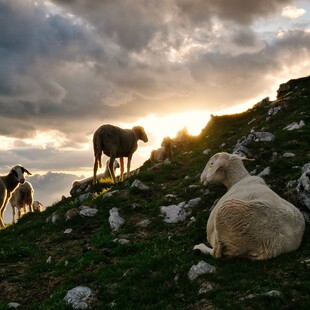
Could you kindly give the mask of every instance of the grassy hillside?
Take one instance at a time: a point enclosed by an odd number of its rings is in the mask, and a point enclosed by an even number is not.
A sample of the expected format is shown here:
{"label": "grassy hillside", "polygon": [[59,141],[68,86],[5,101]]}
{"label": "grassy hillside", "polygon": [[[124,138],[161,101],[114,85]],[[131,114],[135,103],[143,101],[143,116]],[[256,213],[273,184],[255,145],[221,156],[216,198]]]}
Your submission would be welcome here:
{"label": "grassy hillside", "polygon": [[[310,289],[309,264],[303,262],[310,258],[310,232],[308,223],[301,247],[296,251],[267,261],[255,262],[243,259],[217,260],[193,251],[193,246],[206,240],[205,228],[212,204],[226,191],[223,185],[214,185],[204,188],[199,181],[200,175],[210,156],[219,151],[232,152],[238,140],[249,134],[251,130],[272,132],[275,136],[274,142],[253,142],[248,146],[256,161],[245,162],[247,169],[259,173],[269,165],[272,173],[264,178],[269,186],[279,194],[300,207],[294,188],[286,185],[301,176],[301,166],[310,161],[310,77],[293,81],[281,86],[277,101],[264,100],[244,113],[228,116],[213,116],[199,137],[191,137],[179,146],[171,164],[154,167],[147,161],[141,168],[138,174],[119,184],[102,183],[91,189],[95,196],[81,203],[74,197],[66,198],[39,214],[27,214],[16,224],[0,231],[0,309],[7,309],[9,301],[21,304],[20,309],[72,309],[63,300],[68,290],[80,285],[90,287],[95,294],[87,301],[89,309],[292,309],[310,309]],[[178,203],[200,197],[200,201],[185,221],[173,224],[165,223],[159,207]],[[188,278],[188,270],[202,260],[216,267],[216,273],[202,275],[192,282]],[[70,220],[65,220],[66,211],[85,205],[99,209],[95,217],[76,216]],[[125,222],[118,232],[112,232],[108,220],[111,207],[117,207]],[[288,131],[282,129],[289,124],[302,119],[306,125],[300,129]],[[151,188],[147,191],[129,187],[136,178]],[[281,106],[281,110],[266,121],[268,111],[275,106]],[[56,211],[61,218],[54,223],[47,223],[46,219]],[[275,289],[281,293],[279,297],[258,296]],[[141,227],[138,223],[149,219],[149,226]],[[284,152],[294,153],[296,157],[284,158]],[[116,238],[130,240],[125,244],[117,243]],[[103,195],[116,190],[119,191],[108,198]],[[202,153],[207,149],[211,150],[207,156]],[[72,233],[63,233],[68,228],[72,229]],[[250,294],[259,294],[249,299]]]}

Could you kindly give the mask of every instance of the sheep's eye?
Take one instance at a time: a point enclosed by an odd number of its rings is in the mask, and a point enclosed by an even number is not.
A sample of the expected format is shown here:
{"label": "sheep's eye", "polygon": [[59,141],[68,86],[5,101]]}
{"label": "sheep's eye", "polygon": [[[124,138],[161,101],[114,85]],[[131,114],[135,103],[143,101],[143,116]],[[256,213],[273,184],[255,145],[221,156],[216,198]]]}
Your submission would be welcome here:
{"label": "sheep's eye", "polygon": [[209,165],[209,169],[211,169],[213,167],[213,163],[210,163]]}

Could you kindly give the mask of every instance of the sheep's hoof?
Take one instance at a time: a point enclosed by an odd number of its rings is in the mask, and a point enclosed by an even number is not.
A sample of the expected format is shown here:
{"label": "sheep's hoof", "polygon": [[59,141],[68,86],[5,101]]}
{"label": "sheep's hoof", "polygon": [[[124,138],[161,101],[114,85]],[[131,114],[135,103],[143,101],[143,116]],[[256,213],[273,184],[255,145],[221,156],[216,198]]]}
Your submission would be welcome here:
{"label": "sheep's hoof", "polygon": [[201,243],[199,244],[194,246],[193,250],[198,250],[204,254],[211,254],[212,250],[212,249],[206,246],[205,244]]}

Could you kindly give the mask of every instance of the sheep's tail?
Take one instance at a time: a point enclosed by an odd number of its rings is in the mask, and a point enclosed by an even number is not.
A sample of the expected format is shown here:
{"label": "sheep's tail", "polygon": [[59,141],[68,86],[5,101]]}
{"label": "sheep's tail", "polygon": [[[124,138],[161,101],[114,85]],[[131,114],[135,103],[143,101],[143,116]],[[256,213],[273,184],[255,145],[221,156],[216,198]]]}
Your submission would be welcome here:
{"label": "sheep's tail", "polygon": [[93,184],[96,184],[97,180],[97,176],[98,165],[100,169],[102,166],[101,158],[102,156],[102,150],[100,140],[100,138],[97,132],[96,131],[93,137],[93,146],[95,161],[94,159],[93,177]]}

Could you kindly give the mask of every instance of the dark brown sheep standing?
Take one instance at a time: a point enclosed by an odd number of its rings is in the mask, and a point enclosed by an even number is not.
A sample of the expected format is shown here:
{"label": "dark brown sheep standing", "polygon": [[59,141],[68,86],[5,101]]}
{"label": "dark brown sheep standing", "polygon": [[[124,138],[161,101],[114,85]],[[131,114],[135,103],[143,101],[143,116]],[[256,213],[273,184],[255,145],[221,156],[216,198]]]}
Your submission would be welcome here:
{"label": "dark brown sheep standing", "polygon": [[131,161],[133,154],[138,148],[138,139],[148,143],[148,138],[143,127],[139,126],[136,126],[131,129],[124,129],[108,124],[106,124],[99,127],[95,132],[93,136],[93,143],[95,162],[94,160],[93,179],[93,184],[96,184],[97,179],[96,178],[98,167],[102,167],[101,161],[102,153],[110,157],[109,168],[110,174],[115,184],[116,180],[113,167],[114,162],[116,158],[120,158],[120,180],[123,180],[124,168],[124,157],[128,157],[127,164],[127,175],[129,175]]}

